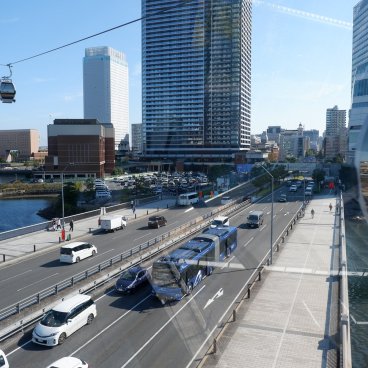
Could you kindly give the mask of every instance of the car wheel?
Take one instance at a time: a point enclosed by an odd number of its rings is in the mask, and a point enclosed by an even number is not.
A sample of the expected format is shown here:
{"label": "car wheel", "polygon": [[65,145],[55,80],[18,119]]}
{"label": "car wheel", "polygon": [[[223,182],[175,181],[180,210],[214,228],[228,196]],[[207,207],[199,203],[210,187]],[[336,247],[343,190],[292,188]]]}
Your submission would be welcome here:
{"label": "car wheel", "polygon": [[80,261],[80,257],[77,257],[76,259],[76,263],[79,263]]}
{"label": "car wheel", "polygon": [[92,252],[92,256],[95,256],[96,255],[96,251],[94,249]]}
{"label": "car wheel", "polygon": [[66,338],[66,334],[64,333],[63,333],[59,336],[58,343],[60,345],[62,345],[64,342]]}
{"label": "car wheel", "polygon": [[94,315],[92,314],[90,314],[87,319],[87,325],[93,324],[92,323],[94,318]]}
{"label": "car wheel", "polygon": [[158,224],[157,222],[157,228],[161,227],[160,226],[159,222]]}

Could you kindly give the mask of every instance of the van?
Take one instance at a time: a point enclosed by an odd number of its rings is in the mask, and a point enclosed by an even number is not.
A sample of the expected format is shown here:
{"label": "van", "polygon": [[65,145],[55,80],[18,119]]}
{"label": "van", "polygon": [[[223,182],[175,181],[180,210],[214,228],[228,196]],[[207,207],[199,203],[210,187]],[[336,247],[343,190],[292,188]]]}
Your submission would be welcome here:
{"label": "van", "polygon": [[225,227],[230,225],[229,222],[229,217],[225,216],[217,216],[212,222],[210,226],[212,228],[221,227]]}
{"label": "van", "polygon": [[60,262],[71,263],[77,263],[81,260],[88,257],[93,256],[97,254],[97,248],[93,245],[89,243],[83,242],[75,242],[65,245],[60,248]]}
{"label": "van", "polygon": [[34,329],[32,335],[32,342],[46,346],[55,346],[63,343],[65,339],[85,325],[89,325],[97,315],[96,305],[89,295],[78,294],[58,304],[46,313]]}
{"label": "van", "polygon": [[250,213],[247,219],[248,221],[247,223],[250,228],[260,227],[263,223],[264,217],[264,215],[263,211],[254,211]]}

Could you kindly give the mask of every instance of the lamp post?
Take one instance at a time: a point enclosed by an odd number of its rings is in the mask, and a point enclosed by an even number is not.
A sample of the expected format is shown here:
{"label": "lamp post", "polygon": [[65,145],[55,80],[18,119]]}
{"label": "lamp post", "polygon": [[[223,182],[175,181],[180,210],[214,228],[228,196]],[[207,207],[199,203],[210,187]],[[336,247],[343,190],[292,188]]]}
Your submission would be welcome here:
{"label": "lamp post", "polygon": [[61,174],[61,191],[62,209],[62,227],[64,230],[65,226],[64,211],[64,188],[64,171],[70,166],[75,164],[73,163],[68,163],[62,171]]}
{"label": "lamp post", "polygon": [[272,266],[273,258],[273,213],[274,195],[274,177],[261,163],[260,167],[261,167],[270,175],[271,179],[271,226],[270,245],[270,263]]}

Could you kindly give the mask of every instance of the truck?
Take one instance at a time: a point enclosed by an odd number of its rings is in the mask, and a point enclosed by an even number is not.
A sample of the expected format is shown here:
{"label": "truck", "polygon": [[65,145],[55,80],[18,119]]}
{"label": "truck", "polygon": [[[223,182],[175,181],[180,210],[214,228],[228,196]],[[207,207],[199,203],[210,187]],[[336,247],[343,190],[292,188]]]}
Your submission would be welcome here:
{"label": "truck", "polygon": [[113,232],[120,229],[124,229],[127,225],[127,221],[125,217],[120,215],[105,215],[100,217],[99,221],[101,229],[105,231],[106,232]]}

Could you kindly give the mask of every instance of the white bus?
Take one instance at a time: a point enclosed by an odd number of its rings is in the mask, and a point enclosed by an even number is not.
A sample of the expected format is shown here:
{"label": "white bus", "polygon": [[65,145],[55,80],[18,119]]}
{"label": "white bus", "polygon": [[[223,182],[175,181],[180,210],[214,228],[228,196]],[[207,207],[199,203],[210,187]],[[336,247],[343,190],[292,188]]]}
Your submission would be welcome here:
{"label": "white bus", "polygon": [[185,206],[194,204],[199,202],[199,197],[197,193],[195,192],[192,192],[188,193],[180,194],[178,200],[178,205]]}

